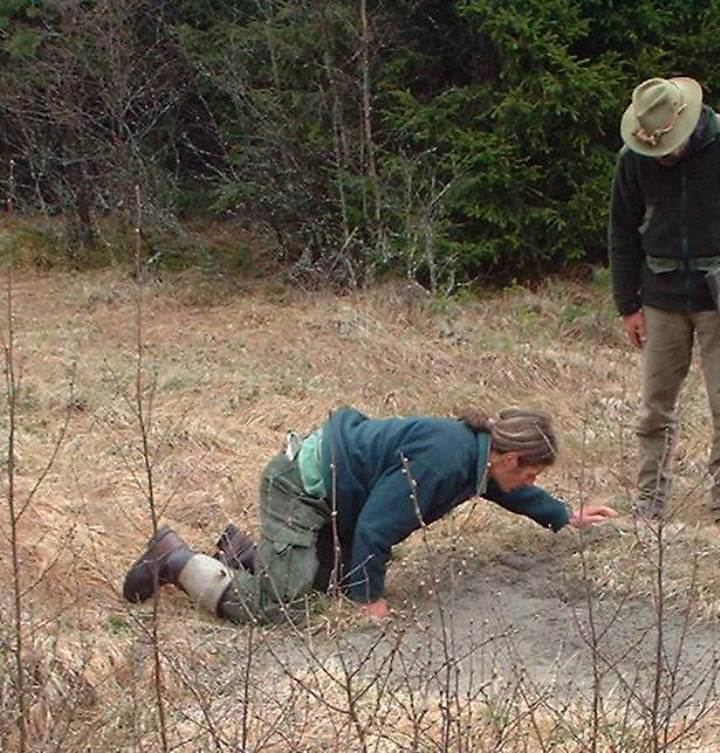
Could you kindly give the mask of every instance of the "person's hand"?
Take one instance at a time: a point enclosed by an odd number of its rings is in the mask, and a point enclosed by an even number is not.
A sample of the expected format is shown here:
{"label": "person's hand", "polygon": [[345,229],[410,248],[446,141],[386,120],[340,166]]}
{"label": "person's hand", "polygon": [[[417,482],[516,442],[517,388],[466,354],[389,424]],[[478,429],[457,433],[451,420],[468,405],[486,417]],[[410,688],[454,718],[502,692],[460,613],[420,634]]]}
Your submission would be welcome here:
{"label": "person's hand", "polygon": [[642,310],[636,312],[623,317],[623,328],[625,333],[632,344],[637,348],[642,349],[647,339],[644,316]]}
{"label": "person's hand", "polygon": [[606,519],[618,517],[618,513],[612,508],[600,505],[585,505],[572,512],[569,522],[572,527],[579,527],[605,521]]}
{"label": "person's hand", "polygon": [[389,607],[387,601],[382,598],[374,602],[359,605],[368,617],[373,621],[379,622],[385,620],[389,615]]}

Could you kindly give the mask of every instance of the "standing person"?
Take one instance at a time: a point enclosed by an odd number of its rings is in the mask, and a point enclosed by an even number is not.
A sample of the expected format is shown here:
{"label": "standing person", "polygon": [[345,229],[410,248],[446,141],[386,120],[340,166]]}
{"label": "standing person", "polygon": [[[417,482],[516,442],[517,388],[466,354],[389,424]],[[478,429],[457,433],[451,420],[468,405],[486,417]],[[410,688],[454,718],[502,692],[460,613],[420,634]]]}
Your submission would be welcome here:
{"label": "standing person", "polygon": [[[540,410],[506,409],[494,420],[471,410],[459,419],[428,417],[373,419],[347,407],[335,412],[319,430],[275,456],[262,473],[260,496],[261,539],[255,552],[248,537],[231,526],[220,539],[216,558],[193,551],[167,526],[160,528],[125,576],[124,597],[134,603],[151,597],[159,585],[174,583],[205,608],[235,622],[275,622],[302,614],[305,596],[314,589],[326,590],[336,558],[341,568],[342,585],[350,597],[373,618],[385,618],[389,609],[383,595],[386,566],[393,546],[471,497],[482,496],[555,531],[569,524],[579,526],[615,516],[613,509],[589,505],[575,511],[534,484],[536,477],[557,461],[557,443],[550,418]],[[333,556],[336,541],[340,557]]]}
{"label": "standing person", "polygon": [[630,343],[643,350],[642,413],[638,424],[639,456],[637,513],[657,519],[665,515],[669,485],[668,463],[676,429],[675,402],[689,369],[694,340],[698,342],[713,425],[713,438],[709,461],[712,512],[720,523],[720,318],[705,275],[720,266],[720,144],[718,118],[712,109],[703,103],[701,86],[690,77],[666,79],[652,78],[638,85],[620,123],[624,144],[617,161],[612,190],[609,230],[609,250],[614,298]]}

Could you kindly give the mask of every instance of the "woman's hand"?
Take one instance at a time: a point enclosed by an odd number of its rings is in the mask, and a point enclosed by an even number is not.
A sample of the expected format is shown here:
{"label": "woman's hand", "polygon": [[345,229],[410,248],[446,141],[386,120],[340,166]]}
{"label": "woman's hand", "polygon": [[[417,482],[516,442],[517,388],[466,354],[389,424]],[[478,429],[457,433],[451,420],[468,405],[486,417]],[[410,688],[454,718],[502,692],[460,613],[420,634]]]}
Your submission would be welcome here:
{"label": "woman's hand", "polygon": [[579,527],[605,521],[608,518],[613,518],[618,517],[618,513],[612,508],[600,505],[585,505],[572,512],[569,522],[572,527]]}
{"label": "woman's hand", "polygon": [[374,602],[358,605],[372,621],[380,622],[389,616],[389,607],[387,601],[382,598]]}

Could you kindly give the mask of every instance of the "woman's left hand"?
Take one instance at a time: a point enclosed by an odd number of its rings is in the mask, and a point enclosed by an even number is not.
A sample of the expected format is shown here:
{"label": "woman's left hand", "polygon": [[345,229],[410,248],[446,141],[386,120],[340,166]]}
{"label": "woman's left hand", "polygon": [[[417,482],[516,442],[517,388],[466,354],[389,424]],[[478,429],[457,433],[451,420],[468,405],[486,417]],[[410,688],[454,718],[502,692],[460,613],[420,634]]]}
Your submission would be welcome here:
{"label": "woman's left hand", "polygon": [[606,519],[618,517],[618,513],[614,509],[607,506],[597,505],[585,505],[572,512],[569,522],[572,527],[579,527],[605,521]]}
{"label": "woman's left hand", "polygon": [[387,602],[383,597],[374,602],[361,604],[359,606],[372,621],[377,622],[381,622],[389,617],[389,607]]}

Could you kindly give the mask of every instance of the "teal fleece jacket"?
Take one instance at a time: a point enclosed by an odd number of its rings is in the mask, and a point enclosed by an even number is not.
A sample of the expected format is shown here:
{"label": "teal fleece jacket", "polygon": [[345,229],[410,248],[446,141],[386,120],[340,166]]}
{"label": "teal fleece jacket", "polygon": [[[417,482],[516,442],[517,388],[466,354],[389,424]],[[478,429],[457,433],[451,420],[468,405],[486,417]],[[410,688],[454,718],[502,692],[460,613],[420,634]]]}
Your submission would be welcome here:
{"label": "teal fleece jacket", "polygon": [[[565,504],[538,487],[529,486],[507,493],[488,477],[487,468],[490,452],[490,436],[485,433],[475,433],[463,422],[455,419],[419,417],[372,419],[352,408],[343,408],[334,413],[323,428],[322,453],[326,488],[331,501],[334,494],[338,535],[342,551],[344,579],[351,599],[360,602],[373,602],[383,595],[386,566],[392,547],[406,538],[415,530],[438,519],[463,502],[475,496],[482,496],[515,513],[525,515],[545,527],[557,531],[569,522],[570,512]],[[411,477],[416,483],[415,500],[412,495],[410,479],[404,471],[403,458],[407,461]]]}

